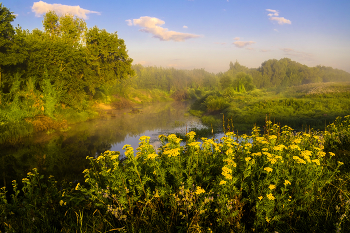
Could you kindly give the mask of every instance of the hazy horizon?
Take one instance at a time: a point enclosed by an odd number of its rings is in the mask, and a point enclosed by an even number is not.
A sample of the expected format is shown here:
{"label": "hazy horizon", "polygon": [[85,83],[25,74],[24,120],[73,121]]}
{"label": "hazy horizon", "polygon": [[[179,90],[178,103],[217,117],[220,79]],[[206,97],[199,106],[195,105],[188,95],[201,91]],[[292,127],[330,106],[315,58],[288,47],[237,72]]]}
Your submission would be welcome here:
{"label": "hazy horizon", "polygon": [[297,0],[290,2],[250,0],[214,0],[202,1],[196,0],[164,1],[154,0],[150,1],[130,0],[126,2],[118,1],[109,2],[93,1],[31,1],[18,0],[14,1],[3,1],[3,6],[9,8],[17,17],[13,23],[13,27],[18,25],[25,29],[32,30],[36,28],[42,29],[43,15],[49,10],[54,10],[59,14],[69,13],[85,20],[89,28],[96,26],[109,32],[117,32],[119,38],[124,39],[130,57],[134,60],[133,64],[140,64],[147,66],[173,67],[179,69],[203,68],[212,73],[224,72],[228,70],[230,60],[234,63],[236,59],[240,64],[249,68],[258,68],[262,62],[271,59],[280,59],[285,57],[311,67],[322,65],[344,70],[350,73],[350,17],[347,11],[350,7],[350,1],[340,0],[335,2],[327,0],[319,1],[314,0],[306,1]]}

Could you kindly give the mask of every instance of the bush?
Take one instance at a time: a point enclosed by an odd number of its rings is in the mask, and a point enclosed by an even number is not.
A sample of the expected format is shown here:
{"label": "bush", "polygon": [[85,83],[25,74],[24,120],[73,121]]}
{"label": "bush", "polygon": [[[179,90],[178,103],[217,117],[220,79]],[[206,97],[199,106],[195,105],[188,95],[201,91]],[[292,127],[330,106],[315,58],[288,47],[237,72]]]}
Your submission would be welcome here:
{"label": "bush", "polygon": [[224,97],[214,96],[211,96],[207,97],[204,103],[207,108],[210,112],[224,109],[229,106],[229,104]]}

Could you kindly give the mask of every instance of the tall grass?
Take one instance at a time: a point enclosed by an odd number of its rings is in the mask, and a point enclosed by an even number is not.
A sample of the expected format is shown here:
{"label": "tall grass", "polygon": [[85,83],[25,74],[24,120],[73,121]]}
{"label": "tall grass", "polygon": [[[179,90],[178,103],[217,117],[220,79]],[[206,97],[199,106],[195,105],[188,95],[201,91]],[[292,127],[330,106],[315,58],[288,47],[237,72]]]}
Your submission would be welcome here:
{"label": "tall grass", "polygon": [[293,129],[287,126],[281,127],[267,120],[263,134],[258,127],[253,128],[251,136],[227,132],[225,136],[219,139],[202,138],[202,142],[195,141],[195,132],[188,132],[185,145],[181,146],[181,139],[172,134],[168,136],[159,135],[162,145],[158,150],[150,145],[149,137],[142,136],[136,152],[129,144],[124,146],[126,158],[122,159],[119,152],[107,151],[96,157],[87,157],[91,164],[90,168],[84,170],[85,184],[57,184],[51,176],[47,181],[35,170],[22,180],[20,189],[17,181],[13,182],[13,195],[6,197],[6,189],[0,189],[0,230],[5,232],[54,232],[58,231],[101,232],[111,231],[130,232],[285,232],[346,232],[350,227],[348,216],[350,210],[349,173],[349,162],[342,153],[348,149],[349,116],[328,126],[329,131],[315,131],[295,133]]}

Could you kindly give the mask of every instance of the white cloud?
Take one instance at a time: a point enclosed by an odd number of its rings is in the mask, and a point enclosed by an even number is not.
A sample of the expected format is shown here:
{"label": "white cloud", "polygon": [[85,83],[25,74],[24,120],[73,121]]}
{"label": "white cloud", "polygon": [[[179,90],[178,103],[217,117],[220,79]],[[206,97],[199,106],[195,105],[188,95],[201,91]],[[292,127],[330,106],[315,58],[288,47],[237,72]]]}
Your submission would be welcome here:
{"label": "white cloud", "polygon": [[183,27],[183,28],[187,29],[188,28],[185,24]]}
{"label": "white cloud", "polygon": [[248,48],[245,49],[249,50],[256,50],[254,48],[248,47]]}
{"label": "white cloud", "polygon": [[274,21],[278,21],[276,22],[281,25],[286,24],[291,24],[291,21],[287,19],[286,19],[283,17],[270,17],[270,20]]}
{"label": "white cloud", "polygon": [[270,52],[272,50],[261,49],[260,52]]}
{"label": "white cloud", "polygon": [[234,40],[236,41],[240,40],[240,37],[235,37]]}
{"label": "white cloud", "polygon": [[269,17],[275,16],[279,16],[279,12],[277,10],[267,9],[265,10],[273,13],[268,14]]}
{"label": "white cloud", "polygon": [[279,24],[281,25],[286,24],[291,24],[291,21],[283,17],[276,17],[279,16],[279,12],[277,10],[267,9],[265,10],[272,13],[270,13],[268,14],[269,18],[271,21],[275,21]]}
{"label": "white cloud", "polygon": [[274,29],[274,31],[278,32],[278,29]]}
{"label": "white cloud", "polygon": [[87,10],[82,8],[78,5],[79,6],[73,6],[58,4],[49,4],[45,2],[41,1],[37,2],[34,2],[32,8],[32,12],[34,12],[36,17],[39,17],[49,11],[54,11],[58,14],[61,15],[70,14],[84,19],[88,19],[87,13],[88,14],[93,13],[100,14],[99,12]]}
{"label": "white cloud", "polygon": [[16,17],[20,14],[11,14],[14,15]]}
{"label": "white cloud", "polygon": [[129,19],[124,21],[128,23],[127,24],[128,26],[132,26],[133,24],[132,25],[132,20]]}
{"label": "white cloud", "polygon": [[257,43],[253,41],[236,41],[232,43],[234,44],[234,45],[239,48],[242,48],[249,45]]}
{"label": "white cloud", "polygon": [[166,23],[164,21],[154,17],[144,16],[145,17],[141,17],[138,19],[133,19],[133,24],[142,27],[140,31],[153,34],[153,37],[157,38],[164,41],[170,41],[168,40],[179,41],[183,41],[187,39],[200,37],[199,35],[170,31],[166,28],[161,27],[160,25],[162,25]]}

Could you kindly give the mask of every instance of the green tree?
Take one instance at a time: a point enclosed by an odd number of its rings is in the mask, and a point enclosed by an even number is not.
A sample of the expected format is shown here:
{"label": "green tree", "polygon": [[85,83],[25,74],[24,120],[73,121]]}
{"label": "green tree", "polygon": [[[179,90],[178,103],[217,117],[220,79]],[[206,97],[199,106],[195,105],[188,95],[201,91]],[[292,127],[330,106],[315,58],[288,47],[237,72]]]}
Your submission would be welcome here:
{"label": "green tree", "polygon": [[244,92],[253,90],[255,87],[253,83],[253,79],[252,76],[243,72],[239,72],[235,77],[235,78],[232,82],[232,87],[236,90],[240,92]]}
{"label": "green tree", "polygon": [[231,86],[232,82],[232,78],[228,75],[222,75],[224,76],[220,77],[220,81],[221,87],[223,90]]}
{"label": "green tree", "polygon": [[3,67],[7,65],[14,64],[17,62],[11,57],[13,56],[9,56],[10,52],[13,42],[13,38],[15,34],[14,28],[11,24],[11,22],[15,19],[15,15],[7,8],[2,5],[2,3],[0,3],[0,91],[1,89],[2,81],[1,79]]}
{"label": "green tree", "polygon": [[123,79],[134,75],[134,72],[131,67],[132,59],[128,56],[124,40],[118,38],[117,33],[108,33],[105,29],[101,30],[95,26],[87,31],[86,36],[86,52],[88,68],[84,74],[87,86],[92,93],[96,87],[99,87],[100,83],[107,83],[111,86],[115,85],[118,79]]}

